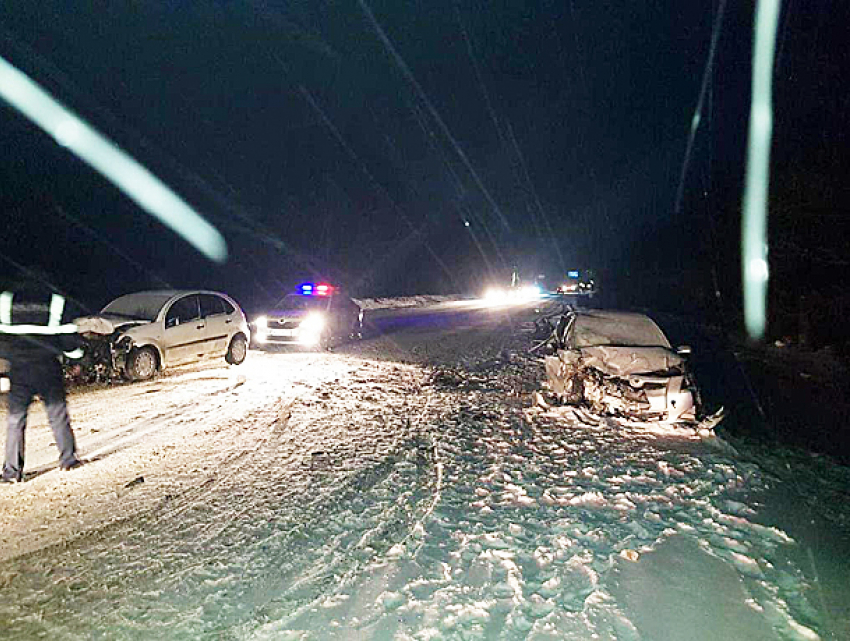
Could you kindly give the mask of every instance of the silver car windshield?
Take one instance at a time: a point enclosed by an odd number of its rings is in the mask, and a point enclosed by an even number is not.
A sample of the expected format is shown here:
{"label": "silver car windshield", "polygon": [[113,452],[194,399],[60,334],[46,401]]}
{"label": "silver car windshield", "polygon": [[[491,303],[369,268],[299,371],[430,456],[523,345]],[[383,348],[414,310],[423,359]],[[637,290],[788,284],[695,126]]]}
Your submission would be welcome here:
{"label": "silver car windshield", "polygon": [[670,349],[670,343],[655,323],[649,318],[640,314],[610,313],[599,312],[590,314],[581,314],[577,316],[574,329],[573,338],[574,346],[578,348],[604,345],[621,346],[664,347]]}
{"label": "silver car windshield", "polygon": [[108,314],[141,320],[154,321],[165,303],[173,297],[174,293],[145,292],[121,296],[102,309],[101,314]]}

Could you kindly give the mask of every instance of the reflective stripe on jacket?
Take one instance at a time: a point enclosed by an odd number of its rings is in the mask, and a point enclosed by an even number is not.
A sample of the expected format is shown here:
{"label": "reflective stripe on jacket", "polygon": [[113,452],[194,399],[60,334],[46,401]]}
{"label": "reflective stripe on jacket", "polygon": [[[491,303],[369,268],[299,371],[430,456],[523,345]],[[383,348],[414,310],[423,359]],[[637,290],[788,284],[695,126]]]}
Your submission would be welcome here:
{"label": "reflective stripe on jacket", "polygon": [[65,298],[59,294],[54,293],[40,301],[26,300],[12,291],[5,291],[0,294],[0,356],[15,363],[54,357],[64,353],[71,358],[78,358],[82,356],[77,336],[77,327],[72,323],[62,323],[65,307]]}

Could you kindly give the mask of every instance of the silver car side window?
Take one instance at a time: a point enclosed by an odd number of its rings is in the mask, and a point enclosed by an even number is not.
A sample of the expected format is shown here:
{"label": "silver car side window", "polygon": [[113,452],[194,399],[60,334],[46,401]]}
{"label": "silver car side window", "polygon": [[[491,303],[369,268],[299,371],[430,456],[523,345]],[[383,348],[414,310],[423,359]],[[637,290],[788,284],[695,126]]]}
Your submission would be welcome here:
{"label": "silver car side window", "polygon": [[199,304],[197,295],[190,295],[179,299],[172,304],[166,314],[165,323],[166,329],[180,325],[200,318]]}
{"label": "silver car side window", "polygon": [[212,294],[199,294],[201,315],[204,318],[225,314],[224,300],[219,296]]}

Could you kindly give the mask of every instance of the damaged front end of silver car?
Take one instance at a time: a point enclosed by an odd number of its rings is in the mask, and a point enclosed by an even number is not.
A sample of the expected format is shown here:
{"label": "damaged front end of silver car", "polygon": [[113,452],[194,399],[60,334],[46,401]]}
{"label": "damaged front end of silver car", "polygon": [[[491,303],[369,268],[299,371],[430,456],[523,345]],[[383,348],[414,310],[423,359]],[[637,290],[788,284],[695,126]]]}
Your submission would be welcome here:
{"label": "damaged front end of silver car", "polygon": [[[125,327],[134,325],[134,323],[117,323],[96,315],[75,319],[82,342],[83,355],[81,359],[65,363],[66,378],[83,384],[109,383],[124,378],[125,365],[127,357],[133,346],[131,338],[123,333]],[[72,374],[74,364],[81,368],[78,374]]]}
{"label": "damaged front end of silver car", "polygon": [[[596,352],[603,348],[585,348],[578,350],[557,350],[555,355],[545,357],[545,366],[548,384],[552,393],[561,403],[573,405],[585,405],[595,412],[647,421],[656,421],[667,423],[697,424],[697,414],[698,392],[690,376],[678,369],[670,368],[663,372],[645,373],[632,372],[626,375],[614,372],[607,362]],[[623,359],[622,348],[617,348],[621,352],[617,355]],[[632,362],[645,359],[633,358]]]}
{"label": "damaged front end of silver car", "polygon": [[[694,427],[710,423],[715,426],[723,417],[723,409],[710,416],[705,416],[700,392],[685,359],[691,348],[672,349],[660,329],[648,318],[622,313],[622,324],[618,324],[618,312],[581,312],[571,311],[561,316],[553,327],[551,335],[535,348],[545,353],[544,362],[550,403],[586,407],[594,413],[640,421]],[[636,324],[636,345],[625,344],[630,322]],[[657,331],[657,341],[647,330]]]}

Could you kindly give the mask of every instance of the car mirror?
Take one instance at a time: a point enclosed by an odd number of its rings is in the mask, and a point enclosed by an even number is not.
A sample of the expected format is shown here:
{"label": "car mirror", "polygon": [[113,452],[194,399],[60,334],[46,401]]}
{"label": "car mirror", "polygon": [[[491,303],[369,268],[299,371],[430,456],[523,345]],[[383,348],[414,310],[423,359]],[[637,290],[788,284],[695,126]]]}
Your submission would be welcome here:
{"label": "car mirror", "polygon": [[676,348],[676,353],[683,356],[689,355],[693,352],[691,346],[687,345],[681,345]]}

